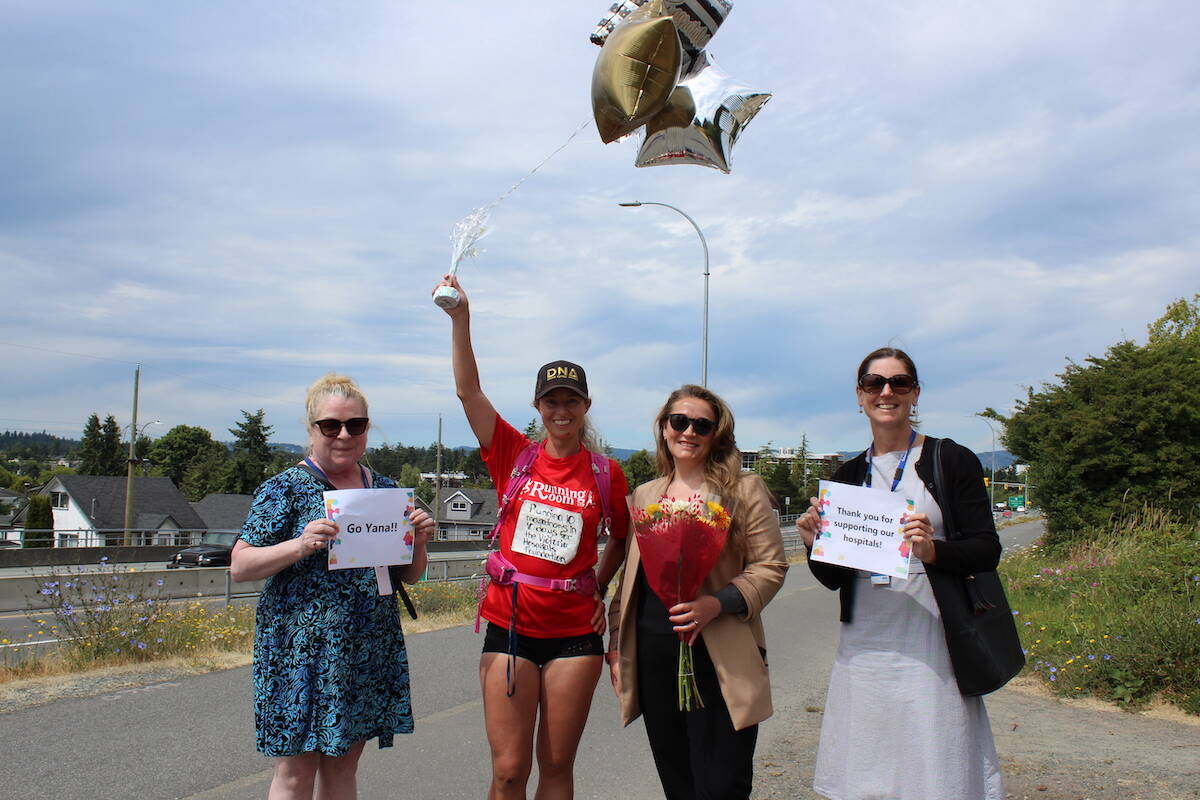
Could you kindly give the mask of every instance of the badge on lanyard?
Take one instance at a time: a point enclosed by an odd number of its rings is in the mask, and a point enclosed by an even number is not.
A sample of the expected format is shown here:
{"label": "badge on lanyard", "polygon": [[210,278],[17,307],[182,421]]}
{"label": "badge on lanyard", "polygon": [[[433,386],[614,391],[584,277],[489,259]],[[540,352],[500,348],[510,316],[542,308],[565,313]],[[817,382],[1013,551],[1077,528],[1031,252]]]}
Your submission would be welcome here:
{"label": "badge on lanyard", "polygon": [[[890,491],[895,492],[901,481],[910,452],[916,437],[916,431],[912,430],[910,436],[907,447],[897,466],[891,486]],[[865,487],[872,487],[873,442],[867,452],[867,469],[864,482]],[[872,585],[881,586],[890,585],[891,577],[887,575],[873,573],[870,578]]]}

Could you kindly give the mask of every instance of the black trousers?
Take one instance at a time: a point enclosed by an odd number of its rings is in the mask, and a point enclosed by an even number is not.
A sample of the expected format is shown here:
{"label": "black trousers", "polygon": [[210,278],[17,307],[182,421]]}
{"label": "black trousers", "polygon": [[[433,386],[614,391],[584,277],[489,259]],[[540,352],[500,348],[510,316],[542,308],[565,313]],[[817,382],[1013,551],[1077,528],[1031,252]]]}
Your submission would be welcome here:
{"label": "black trousers", "polygon": [[674,634],[666,635],[639,632],[637,643],[637,674],[639,701],[653,757],[667,800],[748,800],[751,792],[757,725],[735,732],[710,656],[701,639],[693,646],[693,656],[696,678],[704,707],[689,712],[679,711],[677,685],[678,640]]}

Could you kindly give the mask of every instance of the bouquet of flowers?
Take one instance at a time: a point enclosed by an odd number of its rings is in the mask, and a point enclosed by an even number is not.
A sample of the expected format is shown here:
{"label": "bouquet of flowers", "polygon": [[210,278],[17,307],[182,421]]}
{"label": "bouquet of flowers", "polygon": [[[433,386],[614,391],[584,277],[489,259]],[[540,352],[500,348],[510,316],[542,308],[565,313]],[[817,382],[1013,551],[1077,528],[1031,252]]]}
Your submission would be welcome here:
{"label": "bouquet of flowers", "polygon": [[[694,600],[701,584],[714,566],[724,547],[730,523],[730,514],[718,503],[704,500],[697,494],[687,500],[674,500],[666,498],[634,511],[634,528],[648,585],[668,609],[680,603]],[[695,679],[691,646],[686,640],[689,634],[679,633],[678,696],[680,710],[689,710],[703,706]]]}

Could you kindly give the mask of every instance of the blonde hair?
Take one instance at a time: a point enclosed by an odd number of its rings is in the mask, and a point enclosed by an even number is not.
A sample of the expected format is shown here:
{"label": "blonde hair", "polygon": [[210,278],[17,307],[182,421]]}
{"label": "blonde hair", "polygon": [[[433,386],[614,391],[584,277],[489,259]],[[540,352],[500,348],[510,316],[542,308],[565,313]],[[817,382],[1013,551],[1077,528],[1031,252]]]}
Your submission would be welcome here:
{"label": "blonde hair", "polygon": [[316,420],[316,415],[324,401],[331,397],[339,397],[358,401],[362,403],[364,416],[369,416],[368,403],[366,397],[356,383],[350,377],[331,372],[320,378],[308,387],[306,398],[306,424],[311,426]]}
{"label": "blonde hair", "polygon": [[683,398],[694,398],[708,403],[713,409],[716,424],[705,468],[705,480],[717,489],[723,503],[733,515],[729,536],[730,543],[740,552],[745,543],[734,505],[738,498],[738,483],[742,479],[741,464],[741,454],[737,447],[734,435],[734,419],[731,411],[723,399],[705,387],[687,383],[671,393],[655,418],[654,435],[656,446],[656,467],[660,477],[670,476],[674,470],[674,460],[667,446],[664,434],[664,428],[673,405]]}

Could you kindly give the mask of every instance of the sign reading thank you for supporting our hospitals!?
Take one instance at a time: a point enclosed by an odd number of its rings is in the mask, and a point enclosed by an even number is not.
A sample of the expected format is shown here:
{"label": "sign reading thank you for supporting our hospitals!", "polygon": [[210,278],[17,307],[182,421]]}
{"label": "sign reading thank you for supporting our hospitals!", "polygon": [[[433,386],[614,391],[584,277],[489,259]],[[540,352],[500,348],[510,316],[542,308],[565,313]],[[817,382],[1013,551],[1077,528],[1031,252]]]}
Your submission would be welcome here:
{"label": "sign reading thank you for supporting our hospitals!", "polygon": [[339,569],[411,564],[413,559],[413,527],[411,519],[414,508],[414,490],[406,488],[379,488],[375,489],[352,489],[327,491],[323,493],[327,518],[337,522],[340,531],[329,547],[329,569]]}
{"label": "sign reading thank you for supporting our hospitals!", "polygon": [[901,534],[905,515],[914,511],[913,501],[900,494],[822,480],[819,485],[820,532],[814,541],[811,557],[815,560],[900,578],[908,578],[910,547]]}

